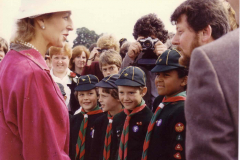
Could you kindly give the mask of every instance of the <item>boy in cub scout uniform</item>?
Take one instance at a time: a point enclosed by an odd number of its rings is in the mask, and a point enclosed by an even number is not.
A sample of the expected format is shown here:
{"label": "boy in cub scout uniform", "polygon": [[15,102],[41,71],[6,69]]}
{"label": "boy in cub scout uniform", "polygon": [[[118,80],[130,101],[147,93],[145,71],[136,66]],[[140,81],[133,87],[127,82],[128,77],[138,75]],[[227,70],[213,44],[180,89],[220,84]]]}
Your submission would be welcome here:
{"label": "boy in cub scout uniform", "polygon": [[156,73],[155,84],[157,88],[159,96],[164,96],[162,102],[158,106],[149,124],[148,129],[144,143],[143,149],[142,160],[150,160],[161,159],[168,160],[185,159],[185,139],[186,125],[184,113],[184,102],[186,98],[186,94],[187,76],[188,72],[187,69],[182,66],[177,62],[180,57],[180,53],[176,50],[167,50],[157,59],[156,65],[151,71]]}
{"label": "boy in cub scout uniform", "polygon": [[113,118],[117,113],[121,112],[123,107],[119,99],[117,85],[116,87],[115,81],[119,78],[119,74],[114,74],[108,76],[104,78],[98,83],[94,86],[98,87],[99,95],[99,102],[101,105],[102,110],[106,113],[105,114],[96,119],[94,125],[94,134],[92,142],[91,153],[91,160],[109,160],[110,158],[112,139],[112,126]]}
{"label": "boy in cub scout uniform", "polygon": [[88,160],[90,159],[90,155],[92,136],[94,134],[93,125],[95,120],[102,115],[103,115],[103,113],[98,104],[98,96],[95,84],[99,82],[97,77],[93,75],[89,74],[90,75],[85,75],[78,78],[77,87],[76,85],[75,92],[76,90],[75,95],[76,95],[80,105],[82,107],[81,111],[73,116],[70,122],[70,148],[69,152],[71,160]]}
{"label": "boy in cub scout uniform", "polygon": [[137,67],[129,66],[121,71],[120,77],[116,81],[115,83],[118,87],[119,98],[124,107],[123,111],[114,116],[113,120],[112,131],[112,144],[113,146],[111,151],[111,155],[110,159],[127,160],[125,159],[132,160],[137,159],[141,159],[142,150],[145,137],[147,130],[147,128],[153,114],[150,109],[146,106],[145,102],[142,97],[146,94],[147,90],[146,83],[146,78],[145,74],[141,69]]}

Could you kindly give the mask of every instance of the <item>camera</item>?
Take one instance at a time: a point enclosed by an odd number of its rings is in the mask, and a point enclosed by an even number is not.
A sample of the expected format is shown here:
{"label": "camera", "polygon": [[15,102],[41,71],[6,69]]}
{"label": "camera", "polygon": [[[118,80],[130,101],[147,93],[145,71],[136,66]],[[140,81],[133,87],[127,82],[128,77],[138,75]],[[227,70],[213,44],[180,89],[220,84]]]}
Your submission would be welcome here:
{"label": "camera", "polygon": [[159,40],[156,38],[157,39],[153,39],[150,37],[147,38],[138,40],[140,41],[139,42],[141,45],[143,50],[154,50],[154,47],[155,43]]}
{"label": "camera", "polygon": [[154,47],[155,45],[158,41],[157,37],[156,39],[152,39],[151,37],[147,37],[149,38],[141,39],[138,41],[141,45],[142,47],[142,52],[143,54],[141,58],[139,60],[138,57],[136,57],[135,62],[134,61],[132,65],[137,66],[141,66],[145,68],[150,71],[155,65],[157,58],[158,58],[156,54],[153,52],[155,48]]}

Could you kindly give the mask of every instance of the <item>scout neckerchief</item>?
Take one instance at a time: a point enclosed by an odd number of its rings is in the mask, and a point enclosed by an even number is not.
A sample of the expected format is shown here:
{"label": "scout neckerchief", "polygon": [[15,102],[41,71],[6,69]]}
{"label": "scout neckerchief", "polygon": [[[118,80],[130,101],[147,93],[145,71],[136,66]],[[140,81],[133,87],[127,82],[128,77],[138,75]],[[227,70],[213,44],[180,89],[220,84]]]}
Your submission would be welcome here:
{"label": "scout neckerchief", "polygon": [[87,113],[85,112],[83,108],[82,107],[81,113],[83,114],[84,118],[82,122],[81,121],[81,125],[80,128],[77,142],[76,147],[76,154],[75,158],[80,160],[84,160],[85,148],[85,143],[86,131],[88,123],[88,115],[92,115],[104,112],[99,108],[98,104],[97,107],[96,107],[91,111]]}
{"label": "scout neckerchief", "polygon": [[[113,119],[113,115],[112,117],[109,111],[108,113],[108,119],[109,121],[106,132],[104,145],[103,158],[103,160],[109,160],[110,158],[110,153],[111,139],[112,125]],[[122,109],[118,112],[120,112],[124,109]]]}
{"label": "scout neckerchief", "polygon": [[152,132],[153,129],[156,122],[156,120],[161,111],[162,111],[163,107],[172,102],[183,101],[187,100],[186,99],[186,92],[184,92],[186,91],[182,92],[174,96],[167,99],[164,96],[164,98],[157,108],[157,109],[152,117],[148,127],[148,129],[145,139],[144,143],[143,148],[142,160],[147,160],[147,154],[150,140]]}
{"label": "scout neckerchief", "polygon": [[[144,109],[146,105],[144,100],[142,98],[142,101],[140,105],[137,106],[139,107],[134,108],[132,112],[131,113],[126,109],[124,109],[124,111],[127,116],[125,120],[125,121],[121,137],[119,149],[118,156],[118,160],[126,160],[127,158],[127,148],[128,144],[129,128],[129,123],[132,116],[137,113]],[[123,154],[124,152],[124,156]]]}

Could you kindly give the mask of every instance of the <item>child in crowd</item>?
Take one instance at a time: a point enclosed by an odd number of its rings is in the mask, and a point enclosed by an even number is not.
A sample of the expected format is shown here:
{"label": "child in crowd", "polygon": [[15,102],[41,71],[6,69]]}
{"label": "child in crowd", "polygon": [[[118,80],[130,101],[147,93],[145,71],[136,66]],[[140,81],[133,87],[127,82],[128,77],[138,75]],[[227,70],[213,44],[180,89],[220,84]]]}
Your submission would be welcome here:
{"label": "child in crowd", "polygon": [[108,76],[112,74],[118,74],[122,63],[122,59],[119,53],[112,49],[110,49],[105,51],[100,55],[99,62],[99,67],[102,72],[104,76],[104,77]]}
{"label": "child in crowd", "polygon": [[69,152],[71,160],[90,159],[90,153],[91,145],[93,130],[93,126],[94,122],[97,118],[103,114],[103,113],[98,104],[98,96],[97,91],[95,87],[95,84],[99,82],[97,77],[93,75],[84,75],[86,76],[81,76],[78,80],[77,85],[75,89],[75,93],[79,102],[80,106],[82,107],[81,112],[73,116],[70,123],[70,150]]}
{"label": "child in crowd", "polygon": [[96,84],[96,87],[99,87],[99,101],[101,105],[102,109],[105,113],[104,115],[96,119],[94,126],[94,135],[92,143],[91,154],[91,160],[97,160],[101,159],[109,160],[110,156],[111,148],[111,139],[112,127],[113,117],[122,110],[122,105],[119,99],[117,86],[116,86],[115,82],[119,76],[119,74],[115,74],[106,77],[102,79],[99,83]]}
{"label": "child in crowd", "polygon": [[0,63],[8,51],[8,44],[6,40],[1,37],[0,38]]}
{"label": "child in crowd", "polygon": [[124,69],[123,69],[118,80],[114,83],[118,86],[119,98],[124,107],[123,111],[114,116],[113,120],[112,131],[112,142],[111,159],[118,159],[122,160],[126,158],[130,160],[137,159],[141,159],[143,148],[144,139],[147,132],[147,128],[152,116],[151,110],[146,106],[145,102],[142,97],[146,94],[147,90],[146,83],[146,78],[145,74],[141,69],[137,67],[130,66]]}
{"label": "child in crowd", "polygon": [[186,94],[187,76],[188,72],[186,68],[178,63],[178,61],[181,55],[177,50],[166,50],[157,60],[156,65],[151,71],[156,73],[155,84],[157,89],[160,96],[165,96],[162,102],[158,106],[149,124],[148,128],[148,132],[145,139],[143,149],[142,160],[165,159],[171,160],[178,159],[185,159],[185,137],[186,125],[184,113],[184,102],[186,98]]}

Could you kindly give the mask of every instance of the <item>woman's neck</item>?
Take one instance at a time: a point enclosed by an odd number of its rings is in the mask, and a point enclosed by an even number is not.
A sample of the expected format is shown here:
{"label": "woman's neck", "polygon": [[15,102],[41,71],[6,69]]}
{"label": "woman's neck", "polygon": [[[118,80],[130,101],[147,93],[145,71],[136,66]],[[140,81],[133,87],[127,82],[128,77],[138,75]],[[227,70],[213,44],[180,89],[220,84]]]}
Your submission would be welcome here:
{"label": "woman's neck", "polygon": [[109,111],[112,116],[114,116],[122,110],[122,106],[121,103],[116,107],[115,108],[115,109],[111,111]]}
{"label": "woman's neck", "polygon": [[66,76],[67,72],[68,71],[66,71],[62,73],[57,72],[53,70],[51,71],[53,71],[53,75],[61,79],[62,79]]}
{"label": "woman's neck", "polygon": [[83,68],[80,68],[75,66],[75,68],[74,72],[81,75],[81,74],[83,70]]}
{"label": "woman's neck", "polygon": [[34,38],[28,43],[30,43],[40,52],[43,58],[45,58],[45,55],[48,49],[47,43],[46,42],[42,37],[38,36],[38,39]]}

